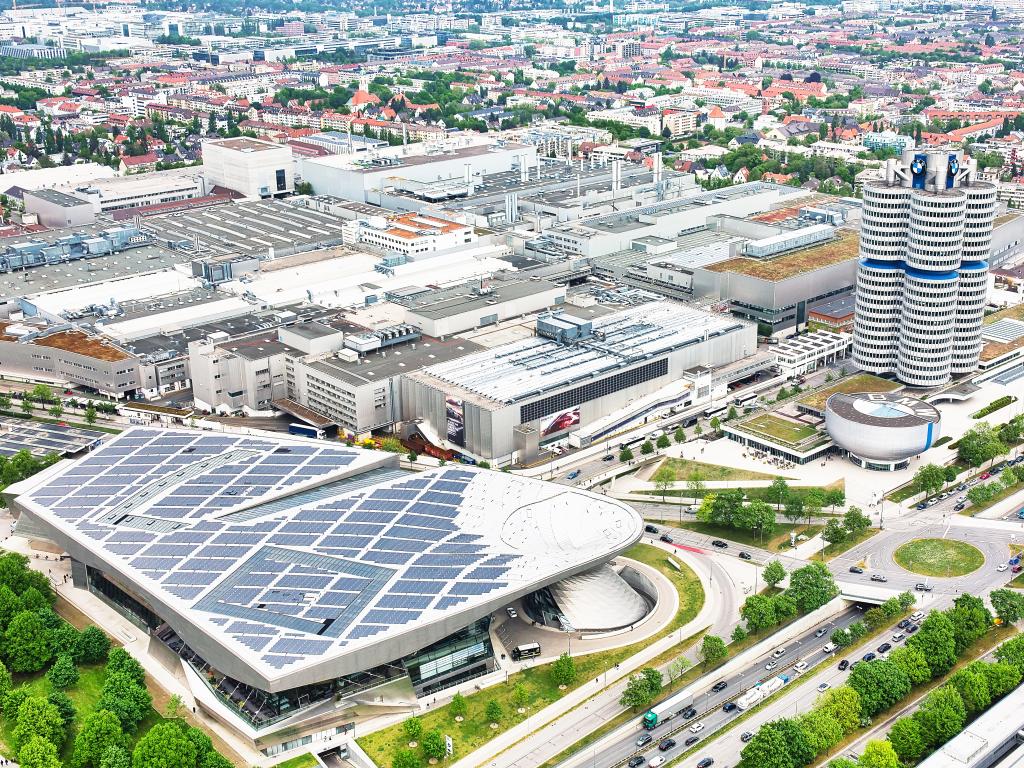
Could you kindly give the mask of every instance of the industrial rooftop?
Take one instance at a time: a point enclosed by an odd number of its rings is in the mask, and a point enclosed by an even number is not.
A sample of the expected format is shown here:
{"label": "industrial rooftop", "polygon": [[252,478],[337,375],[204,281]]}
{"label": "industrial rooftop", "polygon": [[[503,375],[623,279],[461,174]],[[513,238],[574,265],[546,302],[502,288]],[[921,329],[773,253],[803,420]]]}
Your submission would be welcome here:
{"label": "industrial rooftop", "polygon": [[859,250],[859,238],[855,233],[842,233],[838,239],[809,248],[803,249],[772,259],[734,258],[704,267],[713,272],[731,272],[770,281],[779,281],[834,264],[856,258]]}

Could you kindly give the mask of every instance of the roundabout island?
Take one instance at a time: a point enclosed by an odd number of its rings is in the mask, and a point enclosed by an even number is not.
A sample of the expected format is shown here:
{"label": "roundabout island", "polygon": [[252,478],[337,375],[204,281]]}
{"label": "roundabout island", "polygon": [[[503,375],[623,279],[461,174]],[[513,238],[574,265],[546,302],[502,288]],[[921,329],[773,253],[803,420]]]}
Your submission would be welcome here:
{"label": "roundabout island", "polygon": [[979,569],[985,563],[985,556],[978,548],[965,542],[953,539],[919,538],[908,541],[897,548],[893,555],[895,562],[903,569],[920,575],[934,577],[954,577],[963,576]]}

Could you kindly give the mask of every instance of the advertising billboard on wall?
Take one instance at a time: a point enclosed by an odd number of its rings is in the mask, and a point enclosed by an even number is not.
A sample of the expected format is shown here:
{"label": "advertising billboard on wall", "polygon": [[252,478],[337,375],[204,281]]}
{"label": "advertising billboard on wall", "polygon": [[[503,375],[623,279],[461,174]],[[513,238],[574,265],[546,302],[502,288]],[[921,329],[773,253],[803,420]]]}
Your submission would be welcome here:
{"label": "advertising billboard on wall", "polygon": [[465,447],[464,400],[448,396],[446,398],[446,423],[447,441],[452,444]]}
{"label": "advertising billboard on wall", "polygon": [[540,435],[541,439],[559,432],[562,432],[580,424],[580,406],[577,407],[554,414],[542,420],[540,426]]}

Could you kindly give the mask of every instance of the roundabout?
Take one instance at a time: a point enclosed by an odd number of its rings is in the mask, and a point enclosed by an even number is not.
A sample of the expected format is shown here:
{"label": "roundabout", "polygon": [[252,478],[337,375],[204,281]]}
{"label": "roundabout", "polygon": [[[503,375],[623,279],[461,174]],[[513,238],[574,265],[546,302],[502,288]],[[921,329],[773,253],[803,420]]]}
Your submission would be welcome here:
{"label": "roundabout", "polygon": [[897,548],[893,554],[893,558],[898,566],[915,574],[934,577],[954,577],[963,576],[979,569],[985,563],[985,555],[976,547],[965,542],[953,539],[917,538],[906,542]]}

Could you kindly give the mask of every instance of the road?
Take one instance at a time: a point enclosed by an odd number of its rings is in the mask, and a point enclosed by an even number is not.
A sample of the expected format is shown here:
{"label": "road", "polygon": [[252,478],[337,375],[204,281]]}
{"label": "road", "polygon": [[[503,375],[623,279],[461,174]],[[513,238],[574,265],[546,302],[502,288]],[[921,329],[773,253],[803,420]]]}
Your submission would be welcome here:
{"label": "road", "polygon": [[[648,759],[660,753],[671,759],[693,747],[684,746],[685,739],[692,735],[689,729],[699,722],[705,726],[698,735],[701,741],[708,740],[714,733],[739,715],[739,710],[727,714],[722,708],[724,704],[737,698],[757,683],[783,673],[796,677],[791,668],[799,660],[805,660],[811,667],[803,674],[809,674],[816,666],[833,660],[833,656],[820,652],[832,631],[848,626],[861,618],[862,610],[851,608],[839,614],[822,626],[827,632],[816,637],[816,630],[811,630],[786,644],[786,653],[778,662],[778,667],[769,672],[764,666],[771,660],[771,654],[767,653],[751,663],[738,673],[725,678],[728,687],[717,693],[710,689],[719,679],[712,674],[707,677],[708,690],[694,700],[693,705],[698,711],[698,716],[688,721],[679,716],[661,724],[650,733],[655,741],[643,747],[637,747],[637,739],[646,732],[641,725],[639,716],[619,730],[620,736],[611,746],[603,745],[601,754],[589,754],[585,749],[562,764],[567,767],[610,768],[622,765],[633,755],[642,754]],[[671,736],[678,742],[676,746],[664,752],[658,752],[658,742]]]}

